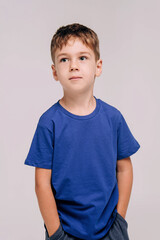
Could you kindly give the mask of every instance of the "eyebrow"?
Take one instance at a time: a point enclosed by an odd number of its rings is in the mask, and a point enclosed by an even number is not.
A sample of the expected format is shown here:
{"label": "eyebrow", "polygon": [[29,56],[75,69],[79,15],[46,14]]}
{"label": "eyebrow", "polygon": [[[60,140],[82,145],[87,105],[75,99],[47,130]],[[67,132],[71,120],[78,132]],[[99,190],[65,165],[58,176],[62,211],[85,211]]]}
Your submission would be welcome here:
{"label": "eyebrow", "polygon": [[[76,54],[87,54],[91,56],[92,55],[88,52],[79,52]],[[63,55],[70,55],[67,53],[62,53],[58,55],[57,54],[57,58],[58,58]]]}

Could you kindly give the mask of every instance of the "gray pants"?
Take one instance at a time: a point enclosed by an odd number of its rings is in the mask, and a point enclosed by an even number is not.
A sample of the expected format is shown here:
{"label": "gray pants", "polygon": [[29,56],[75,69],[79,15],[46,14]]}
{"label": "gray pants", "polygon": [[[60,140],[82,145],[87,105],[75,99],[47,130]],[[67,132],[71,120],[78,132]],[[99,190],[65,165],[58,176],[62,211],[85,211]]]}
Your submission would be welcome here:
{"label": "gray pants", "polygon": [[[101,240],[129,240],[128,231],[128,224],[126,220],[117,212],[115,220],[108,232]],[[63,230],[61,223],[60,225],[56,232],[50,237],[49,236],[46,228],[45,236],[45,240],[77,240],[81,238],[79,238],[73,237],[73,236]]]}

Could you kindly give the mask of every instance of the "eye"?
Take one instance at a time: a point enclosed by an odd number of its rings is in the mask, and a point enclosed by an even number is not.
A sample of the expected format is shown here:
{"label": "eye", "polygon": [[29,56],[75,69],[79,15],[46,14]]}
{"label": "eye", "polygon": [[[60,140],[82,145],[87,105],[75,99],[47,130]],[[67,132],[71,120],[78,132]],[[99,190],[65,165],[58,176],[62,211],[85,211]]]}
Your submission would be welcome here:
{"label": "eye", "polygon": [[68,58],[63,58],[59,61],[62,62],[66,62],[62,60],[66,60]]}
{"label": "eye", "polygon": [[88,59],[87,58],[86,56],[81,56],[80,59],[84,58]]}

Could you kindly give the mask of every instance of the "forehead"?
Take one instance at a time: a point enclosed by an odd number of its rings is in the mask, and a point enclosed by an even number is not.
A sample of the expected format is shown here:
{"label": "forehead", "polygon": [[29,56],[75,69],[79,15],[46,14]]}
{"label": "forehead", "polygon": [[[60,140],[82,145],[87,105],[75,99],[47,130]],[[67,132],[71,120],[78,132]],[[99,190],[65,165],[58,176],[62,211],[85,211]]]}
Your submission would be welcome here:
{"label": "forehead", "polygon": [[92,55],[94,54],[92,49],[88,46],[83,43],[79,38],[74,38],[72,37],[68,39],[67,44],[62,46],[62,49],[60,49],[58,48],[55,53],[55,56],[58,57],[63,56],[61,55],[72,54],[79,54],[84,53]]}

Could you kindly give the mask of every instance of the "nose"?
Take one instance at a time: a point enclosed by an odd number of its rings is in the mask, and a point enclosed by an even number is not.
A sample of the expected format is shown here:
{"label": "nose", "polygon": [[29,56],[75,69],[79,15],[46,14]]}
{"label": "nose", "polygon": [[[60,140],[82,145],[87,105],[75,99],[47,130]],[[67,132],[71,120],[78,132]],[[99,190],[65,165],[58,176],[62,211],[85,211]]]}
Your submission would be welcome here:
{"label": "nose", "polygon": [[77,62],[75,61],[71,61],[70,64],[70,71],[77,70],[79,70],[79,67]]}

